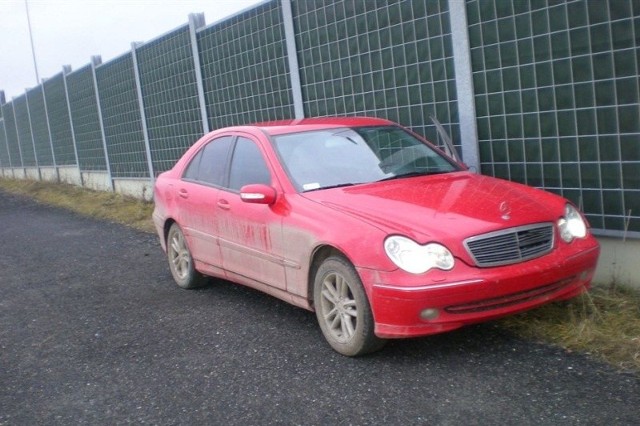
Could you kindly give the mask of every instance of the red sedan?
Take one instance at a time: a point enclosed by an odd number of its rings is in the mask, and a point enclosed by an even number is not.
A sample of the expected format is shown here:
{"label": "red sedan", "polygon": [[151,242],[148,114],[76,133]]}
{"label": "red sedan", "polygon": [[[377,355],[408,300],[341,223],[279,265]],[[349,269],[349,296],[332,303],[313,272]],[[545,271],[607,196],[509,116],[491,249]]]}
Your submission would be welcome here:
{"label": "red sedan", "polygon": [[474,174],[407,129],[386,120],[367,118],[328,118],[269,123],[222,129],[209,133],[194,144],[172,169],[158,176],[155,187],[155,209],[153,218],[174,279],[183,289],[203,285],[209,275],[253,287],[300,307],[315,311],[321,329],[328,343],[339,353],[353,357],[380,349],[386,339],[428,335],[530,309],[548,302],[572,298],[589,288],[599,253],[599,243],[590,235],[587,222],[575,206],[562,197],[527,186]]}

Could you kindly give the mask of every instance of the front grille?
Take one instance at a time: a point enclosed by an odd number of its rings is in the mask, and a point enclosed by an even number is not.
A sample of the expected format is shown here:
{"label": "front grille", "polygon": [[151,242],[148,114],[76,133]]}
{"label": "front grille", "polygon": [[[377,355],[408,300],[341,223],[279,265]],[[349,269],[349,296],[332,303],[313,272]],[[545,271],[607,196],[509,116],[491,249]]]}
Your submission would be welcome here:
{"label": "front grille", "polygon": [[472,237],[465,240],[464,244],[477,266],[486,267],[505,265],[517,263],[544,255],[552,250],[554,242],[554,228],[552,223],[537,224],[507,229]]}

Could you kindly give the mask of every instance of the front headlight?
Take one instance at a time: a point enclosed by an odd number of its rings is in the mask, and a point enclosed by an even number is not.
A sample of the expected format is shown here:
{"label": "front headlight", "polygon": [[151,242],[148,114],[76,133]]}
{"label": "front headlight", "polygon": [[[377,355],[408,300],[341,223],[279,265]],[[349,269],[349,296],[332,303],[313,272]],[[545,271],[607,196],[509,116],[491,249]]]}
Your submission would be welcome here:
{"label": "front headlight", "polygon": [[386,239],[384,243],[385,252],[392,261],[400,268],[410,273],[417,274],[424,273],[433,268],[448,270],[452,269],[454,265],[454,258],[450,251],[442,245],[435,243],[430,243],[423,246],[406,237],[398,236],[391,236]]}
{"label": "front headlight", "polygon": [[567,204],[565,208],[565,212],[564,216],[558,220],[558,225],[561,238],[566,242],[570,242],[575,238],[584,238],[587,233],[587,226],[581,215],[576,208],[569,204]]}

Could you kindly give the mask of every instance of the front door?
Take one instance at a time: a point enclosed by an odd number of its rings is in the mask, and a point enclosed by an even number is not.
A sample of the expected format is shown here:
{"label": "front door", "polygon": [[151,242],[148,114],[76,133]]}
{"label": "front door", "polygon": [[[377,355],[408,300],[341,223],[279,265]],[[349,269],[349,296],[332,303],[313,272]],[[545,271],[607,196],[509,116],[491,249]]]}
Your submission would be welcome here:
{"label": "front door", "polygon": [[282,217],[271,206],[245,203],[241,199],[239,193],[242,186],[250,184],[264,184],[273,186],[272,175],[258,144],[249,138],[240,136],[237,139],[229,167],[228,187],[219,191],[217,202],[217,228],[224,269],[235,274],[281,289],[286,289],[285,273],[282,252]]}

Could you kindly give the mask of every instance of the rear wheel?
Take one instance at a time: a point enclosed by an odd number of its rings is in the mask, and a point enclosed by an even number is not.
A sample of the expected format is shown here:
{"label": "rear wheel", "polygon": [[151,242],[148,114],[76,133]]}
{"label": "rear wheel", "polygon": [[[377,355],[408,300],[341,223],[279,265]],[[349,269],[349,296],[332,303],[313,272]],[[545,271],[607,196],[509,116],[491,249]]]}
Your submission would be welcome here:
{"label": "rear wheel", "polygon": [[330,257],[323,262],[317,271],[314,283],[314,299],[316,316],[324,336],[333,349],[343,355],[350,356],[358,356],[373,352],[383,347],[386,341],[375,336],[373,314],[361,281],[353,266],[342,257]]}
{"label": "rear wheel", "polygon": [[192,256],[188,247],[187,242],[181,229],[175,222],[170,228],[167,239],[167,253],[170,269],[173,277],[178,286],[182,288],[189,289],[200,287],[206,284],[206,277],[195,270]]}

